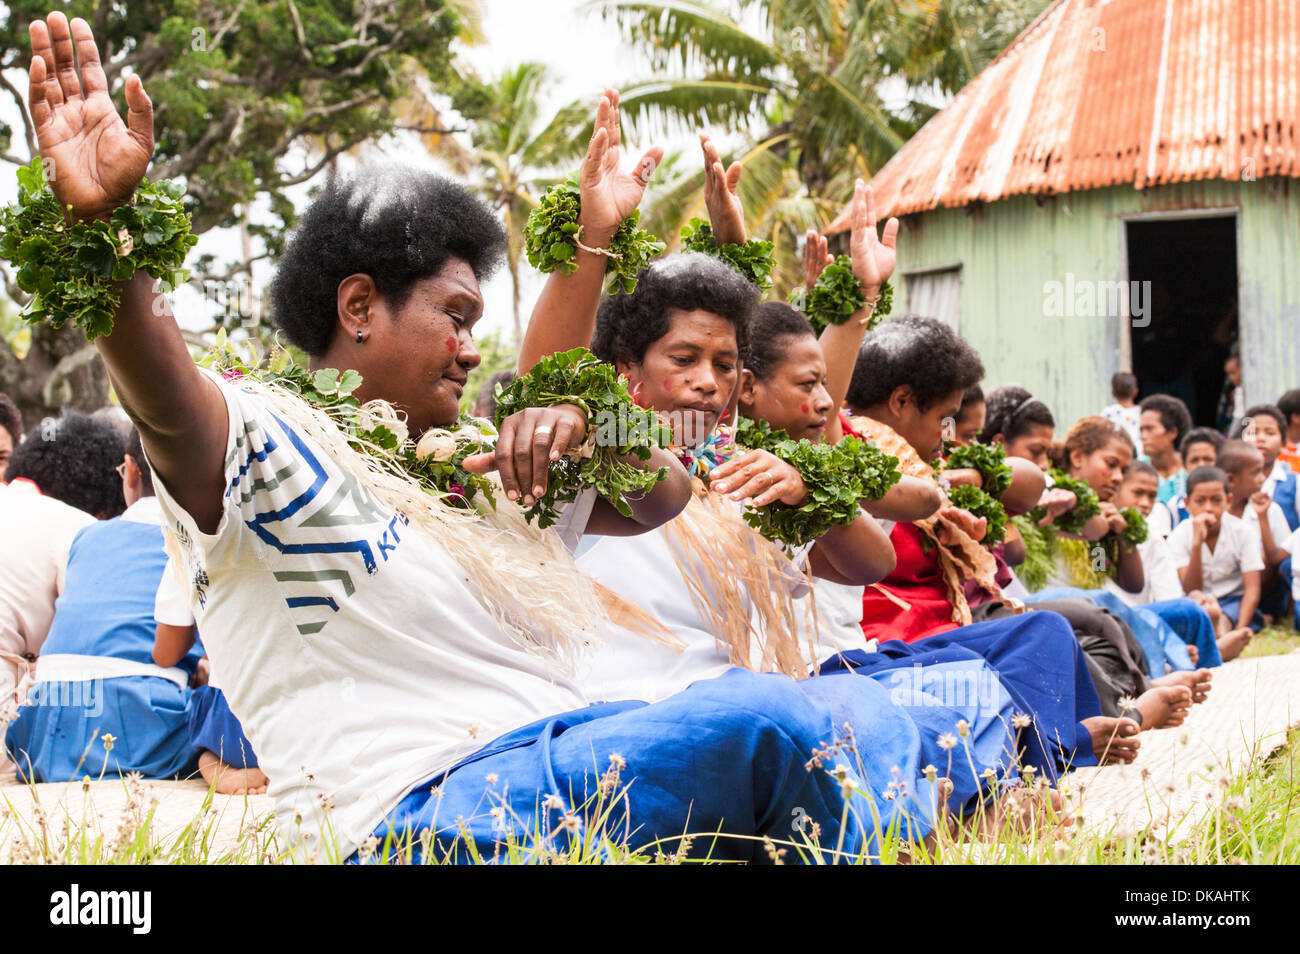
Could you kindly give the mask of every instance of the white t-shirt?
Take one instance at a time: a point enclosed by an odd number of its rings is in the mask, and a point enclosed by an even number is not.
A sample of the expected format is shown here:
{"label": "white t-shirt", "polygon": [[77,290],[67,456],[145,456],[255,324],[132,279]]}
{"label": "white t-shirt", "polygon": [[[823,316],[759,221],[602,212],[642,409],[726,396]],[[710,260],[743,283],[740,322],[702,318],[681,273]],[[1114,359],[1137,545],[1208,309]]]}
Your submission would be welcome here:
{"label": "white t-shirt", "polygon": [[[1266,513],[1274,544],[1279,546],[1291,535],[1292,531],[1287,523],[1281,507],[1276,503],[1271,503]],[[1248,501],[1243,510],[1242,519],[1259,533],[1259,516],[1252,504]],[[1262,537],[1261,539],[1261,556],[1262,554]]]}
{"label": "white t-shirt", "polygon": [[[96,522],[95,517],[53,498],[42,495],[34,483],[22,478],[0,487],[0,615],[0,710],[7,710],[15,701],[18,683],[26,667],[21,659],[39,654],[53,620],[56,600],[62,594],[70,547],[79,530]],[[5,757],[0,749],[0,763]]]}
{"label": "white t-shirt", "polygon": [[1140,433],[1140,420],[1141,410],[1139,406],[1124,407],[1116,403],[1112,403],[1103,409],[1100,416],[1122,427],[1129,435],[1139,453],[1143,450]]}
{"label": "white t-shirt", "polygon": [[216,678],[259,756],[283,835],[309,858],[328,859],[332,847],[316,852],[328,837],[343,857],[349,856],[402,797],[437,773],[507,730],[587,704],[576,685],[516,645],[472,595],[462,572],[437,543],[385,507],[306,436],[276,418],[259,398],[219,381],[229,415],[222,518],[215,534],[203,534],[157,479],[157,494],[184,556],[196,619]]}
{"label": "white t-shirt", "polygon": [[[1211,552],[1207,544],[1201,544],[1202,578],[1201,591],[1219,598],[1242,595],[1242,576],[1244,572],[1264,569],[1259,529],[1225,511],[1221,518],[1219,536],[1215,549]],[[1169,552],[1176,570],[1186,567],[1190,560],[1194,521],[1190,519],[1179,524],[1168,537]]]}
{"label": "white t-shirt", "polygon": [[185,570],[181,567],[169,555],[155,598],[154,618],[155,622],[180,627],[188,627],[196,625],[191,602],[193,592],[185,580]]}
{"label": "white t-shirt", "polygon": [[1300,529],[1291,533],[1281,545],[1292,557],[1292,596],[1300,606],[1300,560],[1294,559],[1300,549]]}
{"label": "white t-shirt", "polygon": [[[601,628],[602,643],[580,681],[589,698],[604,701],[637,700],[655,702],[677,693],[698,680],[712,678],[733,667],[727,652],[718,645],[713,624],[701,614],[689,589],[666,526],[635,537],[585,536],[577,551],[577,564],[587,575],[648,612],[686,645],[681,652],[645,635],[610,624]],[[806,582],[793,566],[789,580],[791,596],[796,598],[808,592]],[[746,606],[753,624],[754,612],[745,594]],[[674,520],[690,520],[689,510]],[[806,556],[806,550],[795,557],[798,563]]]}
{"label": "white t-shirt", "polygon": [[1144,587],[1139,593],[1131,593],[1126,591],[1110,578],[1105,581],[1104,588],[1117,596],[1127,605],[1136,607],[1155,602],[1178,598],[1185,595],[1171,557],[1167,541],[1154,533],[1150,533],[1147,540],[1137,546],[1138,552],[1143,565]]}
{"label": "white t-shirt", "polygon": [[1178,521],[1176,511],[1164,502],[1157,500],[1147,518],[1149,533],[1152,537],[1167,538]]}

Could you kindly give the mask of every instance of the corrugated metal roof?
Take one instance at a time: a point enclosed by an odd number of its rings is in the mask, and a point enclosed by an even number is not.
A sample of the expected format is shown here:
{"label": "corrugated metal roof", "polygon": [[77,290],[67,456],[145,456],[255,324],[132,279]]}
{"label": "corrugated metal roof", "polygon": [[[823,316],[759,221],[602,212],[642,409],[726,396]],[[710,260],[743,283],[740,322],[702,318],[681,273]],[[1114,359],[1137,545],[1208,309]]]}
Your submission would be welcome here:
{"label": "corrugated metal roof", "polygon": [[[1277,175],[1300,177],[1300,0],[1057,0],[897,153],[871,180],[879,213],[896,215],[1029,193],[1050,194],[1132,183],[1136,188],[1206,178],[1238,180]],[[846,210],[827,231],[847,228]]]}

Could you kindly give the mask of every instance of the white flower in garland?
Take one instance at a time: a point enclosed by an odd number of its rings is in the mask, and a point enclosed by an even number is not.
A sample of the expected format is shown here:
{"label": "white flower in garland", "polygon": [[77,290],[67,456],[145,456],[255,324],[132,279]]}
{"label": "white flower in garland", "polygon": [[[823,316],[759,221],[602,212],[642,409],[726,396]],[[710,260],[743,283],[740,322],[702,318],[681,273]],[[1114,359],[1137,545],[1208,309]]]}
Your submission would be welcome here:
{"label": "white flower in garland", "polygon": [[442,462],[450,459],[455,453],[459,443],[456,436],[444,429],[436,428],[430,428],[424,432],[417,444],[415,452],[418,459],[423,460],[431,458],[436,462]]}

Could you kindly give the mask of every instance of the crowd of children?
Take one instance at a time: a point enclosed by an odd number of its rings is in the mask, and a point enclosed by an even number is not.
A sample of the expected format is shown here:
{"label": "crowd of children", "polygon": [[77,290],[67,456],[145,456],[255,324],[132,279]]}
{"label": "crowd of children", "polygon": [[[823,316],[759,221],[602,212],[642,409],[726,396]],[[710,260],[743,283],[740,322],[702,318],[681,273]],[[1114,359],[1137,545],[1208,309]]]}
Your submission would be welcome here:
{"label": "crowd of children", "polygon": [[[292,393],[196,368],[162,298],[142,274],[126,284],[114,329],[98,343],[134,428],[69,413],[29,434],[0,399],[7,484],[0,488],[0,524],[13,544],[0,553],[0,646],[6,752],[19,778],[42,783],[135,772],[154,779],[201,775],[218,793],[270,792],[288,845],[310,858],[346,857],[390,838],[417,839],[421,853],[493,852],[509,837],[536,853],[594,823],[581,809],[596,799],[603,827],[632,846],[688,851],[687,833],[709,834],[709,856],[761,861],[809,831],[847,854],[877,853],[885,830],[916,841],[985,812],[1026,811],[1024,778],[1037,775],[1050,811],[1057,777],[1072,767],[1139,760],[1142,733],[1179,725],[1211,691],[1213,669],[1240,654],[1254,630],[1289,613],[1299,513],[1296,500],[1300,390],[1244,412],[1230,436],[1197,427],[1178,398],[1141,394],[1131,373],[1114,378],[1115,405],[1066,427],[1027,389],[1005,383],[984,392],[981,356],[945,324],[922,316],[873,316],[895,264],[896,220],[878,230],[870,189],[856,185],[848,259],[857,309],[818,333],[801,310],[774,300],[723,256],[692,250],[655,259],[616,295],[603,293],[611,242],[639,205],[657,149],[628,173],[621,165],[617,93],[603,96],[581,174],[572,266],[552,271],[527,328],[515,372],[523,382],[554,355],[588,346],[672,432],[674,443],[618,464],[662,479],[623,499],[584,489],[549,529],[523,521],[572,447],[591,455],[589,408],[576,394],[499,414],[504,373],[479,395],[475,412],[501,417],[496,446],[459,462],[467,474],[498,473],[496,506],[477,517],[369,467],[331,418]],[[277,324],[318,369],[356,370],[365,408],[396,408],[413,440],[456,424],[483,304],[479,286],[505,248],[501,225],[463,186],[409,169],[397,190],[366,168],[330,182],[304,215],[282,258],[272,291]],[[829,448],[850,450],[892,471],[878,492],[852,495],[847,516],[795,543],[762,533],[755,514],[817,512],[831,495],[808,461]],[[89,27],[56,14],[33,26],[32,108],[40,129],[54,110],[75,130],[66,91],[73,38],[88,79],[99,66]],[[750,249],[736,180],[704,137],[707,212],[718,247]],[[810,289],[832,265],[824,238],[810,233],[803,266]],[[147,128],[149,105],[138,82],[126,86],[135,131]],[[70,174],[53,186],[95,212]],[[48,146],[88,149],[76,134]]]}

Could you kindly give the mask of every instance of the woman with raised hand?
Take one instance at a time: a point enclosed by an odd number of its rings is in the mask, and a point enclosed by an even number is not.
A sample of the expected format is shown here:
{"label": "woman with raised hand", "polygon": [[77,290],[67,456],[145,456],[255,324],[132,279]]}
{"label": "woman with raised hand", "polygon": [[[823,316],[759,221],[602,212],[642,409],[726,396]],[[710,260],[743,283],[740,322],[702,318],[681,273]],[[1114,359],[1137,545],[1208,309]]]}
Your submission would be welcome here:
{"label": "woman with raised hand", "polygon": [[[575,569],[557,535],[530,527],[506,498],[526,503],[547,491],[547,463],[585,440],[585,411],[572,404],[526,408],[503,421],[496,451],[466,460],[466,469],[500,468],[503,487],[494,516],[481,516],[371,463],[322,407],[253,379],[225,380],[197,369],[164,299],[144,272],[123,283],[112,328],[96,341],[119,396],[142,435],[168,531],[176,540],[212,665],[268,776],[287,850],[308,858],[344,857],[389,835],[428,835],[415,850],[490,857],[510,835],[531,858],[567,848],[607,780],[591,777],[593,758],[628,785],[615,811],[633,848],[699,831],[719,833],[714,858],[763,859],[760,836],[785,837],[795,806],[853,854],[865,843],[856,819],[840,826],[855,773],[786,771],[835,737],[828,708],[780,684],[741,672],[659,702],[590,706],[564,664],[590,642],[600,592]],[[470,334],[484,307],[478,282],[502,255],[505,237],[496,218],[461,186],[430,174],[364,171],[330,185],[305,213],[278,270],[272,292],[283,331],[311,356],[311,368],[361,372],[356,396],[411,438],[454,423],[467,373],[480,361]],[[90,27],[56,12],[32,24],[31,111],[55,196],[74,222],[103,218],[130,201],[152,155],[152,106],[137,76],[126,79],[127,123],[116,116]],[[594,505],[587,527],[615,533],[648,529],[668,519],[686,503],[686,476],[677,462],[659,452],[639,466],[666,469],[666,480],[627,504],[633,516],[619,520]],[[577,502],[564,515],[583,526]]]}

